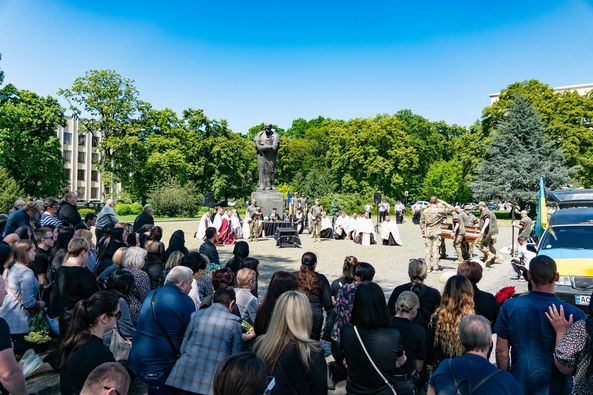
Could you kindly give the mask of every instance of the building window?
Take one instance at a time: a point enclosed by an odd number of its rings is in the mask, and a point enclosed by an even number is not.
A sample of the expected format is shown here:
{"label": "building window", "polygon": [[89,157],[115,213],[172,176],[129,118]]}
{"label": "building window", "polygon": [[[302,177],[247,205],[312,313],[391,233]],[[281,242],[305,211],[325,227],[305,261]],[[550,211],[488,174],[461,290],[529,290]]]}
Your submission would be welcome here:
{"label": "building window", "polygon": [[85,146],[86,142],[86,135],[82,134],[79,134],[78,137],[78,145],[81,146]]}
{"label": "building window", "polygon": [[99,197],[99,189],[95,187],[92,187],[91,190],[91,199],[98,199]]}
{"label": "building window", "polygon": [[70,180],[70,178],[71,174],[70,169],[66,168],[64,170],[64,175],[66,179]]}
{"label": "building window", "polygon": [[97,153],[92,153],[92,163],[98,163],[99,161],[99,154]]}
{"label": "building window", "polygon": [[79,169],[77,173],[77,179],[80,181],[84,181],[85,179],[85,170],[81,169]]}
{"label": "building window", "polygon": [[71,144],[72,142],[72,133],[66,132],[64,134],[64,144]]}
{"label": "building window", "polygon": [[91,181],[98,181],[98,171],[96,170],[92,170],[91,173]]}
{"label": "building window", "polygon": [[72,151],[66,150],[64,151],[63,152],[63,157],[64,161],[69,162],[71,161],[72,155]]}
{"label": "building window", "polygon": [[85,152],[80,152],[79,150],[78,155],[78,163],[86,163],[86,156]]}
{"label": "building window", "polygon": [[81,199],[85,199],[85,188],[83,187],[78,187],[77,190],[78,198]]}

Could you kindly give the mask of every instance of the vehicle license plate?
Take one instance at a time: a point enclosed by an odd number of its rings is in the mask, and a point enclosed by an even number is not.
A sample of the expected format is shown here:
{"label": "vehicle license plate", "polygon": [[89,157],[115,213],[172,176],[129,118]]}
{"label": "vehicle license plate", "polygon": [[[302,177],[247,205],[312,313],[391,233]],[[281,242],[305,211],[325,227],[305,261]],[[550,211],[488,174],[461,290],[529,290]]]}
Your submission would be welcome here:
{"label": "vehicle license plate", "polygon": [[578,305],[584,305],[588,306],[590,302],[591,296],[592,295],[575,295],[575,304]]}

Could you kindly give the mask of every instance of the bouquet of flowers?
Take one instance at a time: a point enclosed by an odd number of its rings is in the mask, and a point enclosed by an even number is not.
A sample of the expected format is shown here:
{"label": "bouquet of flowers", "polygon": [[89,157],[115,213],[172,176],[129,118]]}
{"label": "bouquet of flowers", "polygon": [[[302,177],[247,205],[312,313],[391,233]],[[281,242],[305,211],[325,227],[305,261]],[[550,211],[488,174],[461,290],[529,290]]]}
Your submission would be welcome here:
{"label": "bouquet of flowers", "polygon": [[32,317],[30,324],[30,330],[24,339],[29,342],[34,343],[41,344],[49,342],[51,339],[49,335],[49,330],[44,311],[42,309]]}
{"label": "bouquet of flowers", "polygon": [[514,286],[506,286],[508,287],[504,287],[494,295],[497,303],[501,306],[507,300],[515,296],[516,295],[515,288]]}

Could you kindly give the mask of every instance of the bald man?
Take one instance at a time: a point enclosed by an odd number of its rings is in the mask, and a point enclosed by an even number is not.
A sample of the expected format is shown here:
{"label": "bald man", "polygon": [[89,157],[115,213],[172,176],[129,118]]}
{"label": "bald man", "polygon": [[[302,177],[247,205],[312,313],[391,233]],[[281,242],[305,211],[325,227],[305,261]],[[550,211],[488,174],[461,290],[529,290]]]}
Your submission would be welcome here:
{"label": "bald man", "polygon": [[108,225],[114,225],[119,222],[115,210],[114,211],[115,201],[112,199],[108,199],[104,207],[102,208],[97,217],[95,232],[96,233],[97,241],[101,238],[103,228]]}

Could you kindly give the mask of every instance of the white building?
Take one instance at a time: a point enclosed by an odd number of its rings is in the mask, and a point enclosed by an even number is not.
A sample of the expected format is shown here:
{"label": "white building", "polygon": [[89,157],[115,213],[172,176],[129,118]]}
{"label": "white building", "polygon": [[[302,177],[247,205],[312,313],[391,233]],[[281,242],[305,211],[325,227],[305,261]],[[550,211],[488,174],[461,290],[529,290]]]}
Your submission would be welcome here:
{"label": "white building", "polygon": [[[593,90],[593,83],[587,83],[585,84],[572,85],[557,87],[553,88],[555,93],[561,93],[571,91],[576,91],[580,95],[584,95],[589,92]],[[490,99],[490,104],[494,104],[498,100],[500,96],[500,92],[496,92],[498,93],[493,93],[489,95]]]}
{"label": "white building", "polygon": [[69,181],[69,185],[70,189],[77,192],[79,199],[89,200],[104,199],[107,194],[111,193],[111,187],[105,187],[98,166],[99,156],[98,143],[100,140],[100,135],[93,139],[92,133],[79,133],[80,125],[78,120],[71,117],[67,117],[67,125],[64,127],[58,126],[57,135],[60,140],[64,162],[64,170],[66,177]]}

